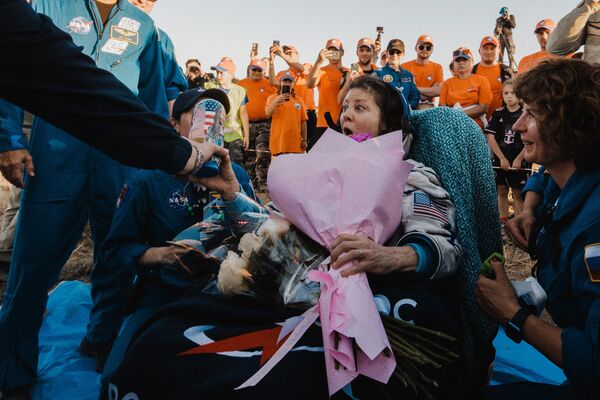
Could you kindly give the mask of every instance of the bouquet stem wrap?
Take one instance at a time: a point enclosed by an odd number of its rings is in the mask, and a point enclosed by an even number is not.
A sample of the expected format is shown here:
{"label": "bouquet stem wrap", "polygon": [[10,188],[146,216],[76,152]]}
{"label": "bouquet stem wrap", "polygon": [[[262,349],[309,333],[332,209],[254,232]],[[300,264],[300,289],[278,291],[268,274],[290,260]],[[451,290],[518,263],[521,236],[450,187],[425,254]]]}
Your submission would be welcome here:
{"label": "bouquet stem wrap", "polygon": [[[309,153],[280,156],[272,162],[268,177],[269,192],[276,207],[299,229],[314,240],[327,247],[342,233],[365,234],[381,245],[396,231],[401,222],[404,188],[413,165],[403,161],[402,133],[395,132],[360,143],[329,129]],[[366,274],[362,273],[343,279],[337,270],[328,270],[328,258],[318,271],[311,271],[309,277],[321,283],[321,293],[318,304],[304,313],[302,320],[275,354],[259,371],[239,388],[256,385],[294,345],[313,322],[320,316],[330,397],[361,374],[386,384],[397,365],[373,299]]]}

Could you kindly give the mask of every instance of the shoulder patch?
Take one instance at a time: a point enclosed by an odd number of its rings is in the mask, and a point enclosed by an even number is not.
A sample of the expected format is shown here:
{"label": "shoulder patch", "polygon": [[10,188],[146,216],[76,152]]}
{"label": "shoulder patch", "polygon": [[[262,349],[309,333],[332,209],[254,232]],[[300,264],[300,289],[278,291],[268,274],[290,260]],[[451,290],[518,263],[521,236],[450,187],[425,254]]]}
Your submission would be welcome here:
{"label": "shoulder patch", "polygon": [[584,259],[589,276],[591,281],[596,283],[600,283],[600,243],[595,243],[585,247]]}
{"label": "shoulder patch", "polygon": [[91,28],[93,24],[93,21],[87,19],[81,16],[73,18],[69,22],[67,28],[70,33],[81,35],[86,35],[91,32]]}
{"label": "shoulder patch", "polygon": [[389,83],[393,81],[393,76],[389,74],[387,74],[383,76],[382,80],[387,83]]}

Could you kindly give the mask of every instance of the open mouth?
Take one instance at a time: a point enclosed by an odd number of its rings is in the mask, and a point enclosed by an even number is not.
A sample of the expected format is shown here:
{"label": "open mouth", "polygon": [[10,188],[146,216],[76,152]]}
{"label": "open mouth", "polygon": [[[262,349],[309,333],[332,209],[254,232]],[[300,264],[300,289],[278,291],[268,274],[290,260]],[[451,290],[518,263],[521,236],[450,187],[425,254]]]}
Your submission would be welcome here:
{"label": "open mouth", "polygon": [[345,135],[349,135],[353,134],[353,131],[351,129],[347,128],[343,128],[343,132]]}

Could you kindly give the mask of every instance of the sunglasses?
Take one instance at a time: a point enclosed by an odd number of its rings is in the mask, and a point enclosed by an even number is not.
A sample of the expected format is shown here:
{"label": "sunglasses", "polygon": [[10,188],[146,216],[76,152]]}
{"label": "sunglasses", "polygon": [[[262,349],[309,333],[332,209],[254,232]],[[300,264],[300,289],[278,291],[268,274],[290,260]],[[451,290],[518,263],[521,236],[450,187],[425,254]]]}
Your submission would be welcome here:
{"label": "sunglasses", "polygon": [[389,50],[388,53],[390,55],[395,55],[395,54],[399,55],[403,53],[403,51],[395,49],[391,49],[393,50]]}
{"label": "sunglasses", "polygon": [[253,67],[252,66],[251,71],[256,72],[262,72],[262,68],[258,67]]}
{"label": "sunglasses", "polygon": [[462,55],[466,57],[466,56],[470,56],[472,54],[468,51],[460,50],[457,50],[453,51],[453,57],[458,57],[456,56]]}
{"label": "sunglasses", "polygon": [[433,47],[434,46],[428,45],[420,45],[419,44],[418,49],[422,51],[423,50],[431,51]]}

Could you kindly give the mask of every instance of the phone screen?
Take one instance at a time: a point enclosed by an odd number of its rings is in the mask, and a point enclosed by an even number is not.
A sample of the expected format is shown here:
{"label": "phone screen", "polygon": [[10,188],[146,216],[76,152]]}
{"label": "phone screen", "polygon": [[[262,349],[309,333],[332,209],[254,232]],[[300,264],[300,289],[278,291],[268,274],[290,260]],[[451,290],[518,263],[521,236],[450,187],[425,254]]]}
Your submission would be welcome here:
{"label": "phone screen", "polygon": [[278,46],[280,45],[280,41],[278,40],[273,40],[273,44],[274,46]]}
{"label": "phone screen", "polygon": [[285,85],[281,87],[281,93],[284,94],[289,94],[290,92],[291,87],[287,85]]}
{"label": "phone screen", "polygon": [[341,52],[339,51],[332,51],[330,56],[329,59],[334,60],[339,60],[341,56]]}

